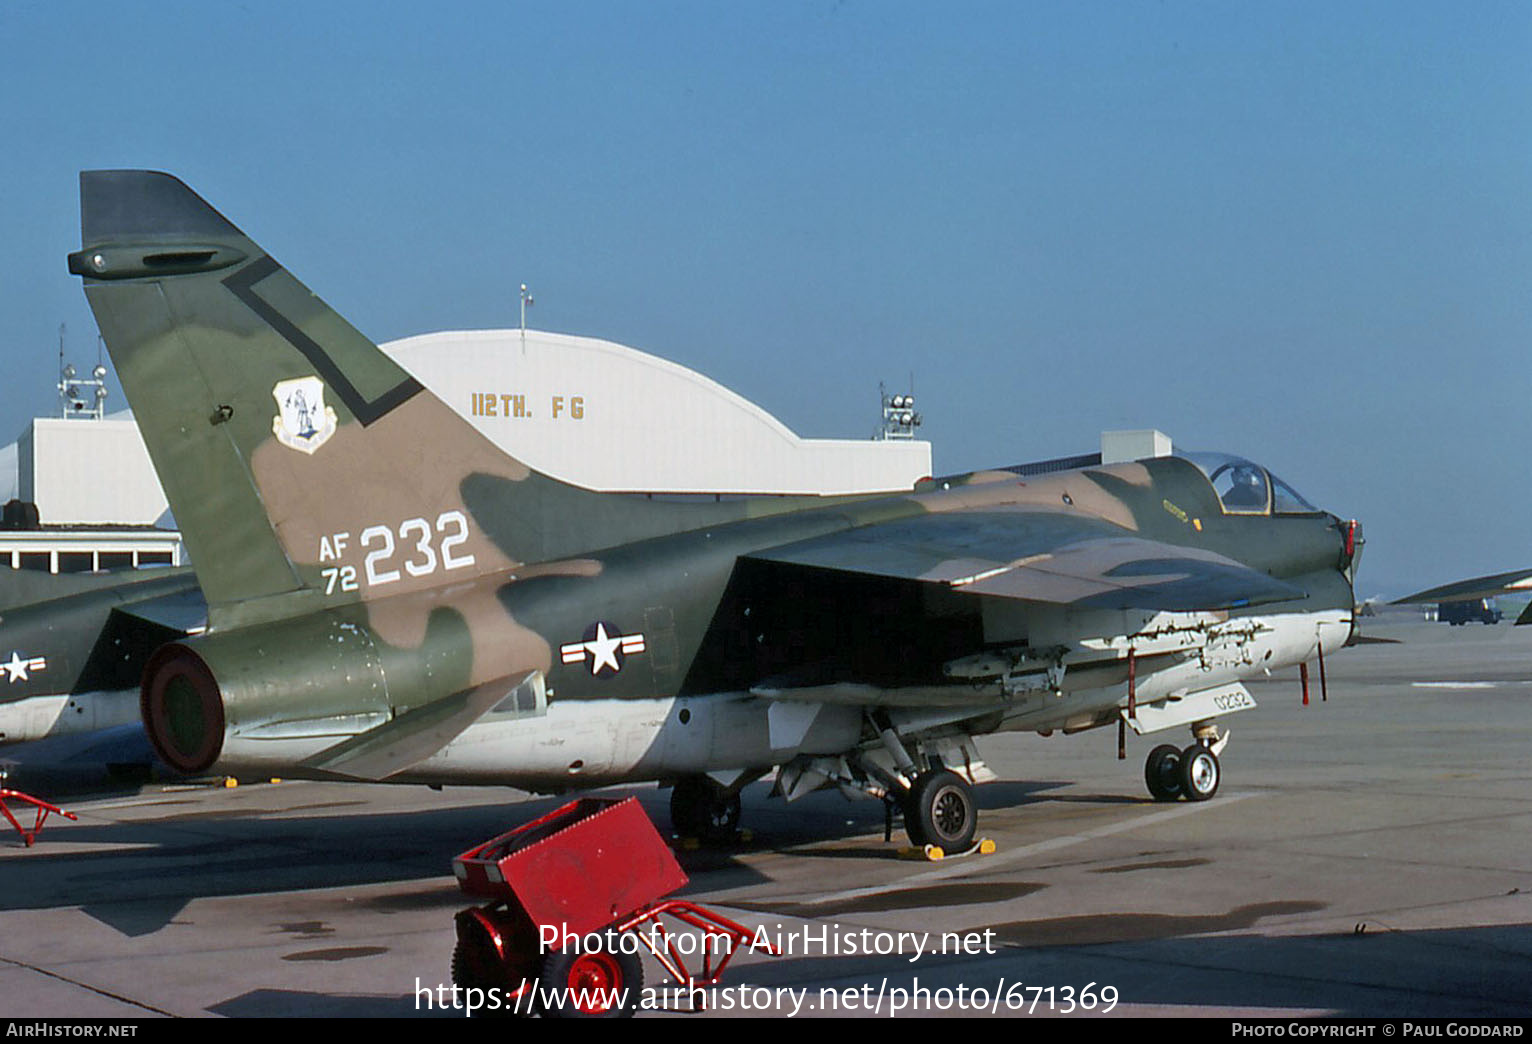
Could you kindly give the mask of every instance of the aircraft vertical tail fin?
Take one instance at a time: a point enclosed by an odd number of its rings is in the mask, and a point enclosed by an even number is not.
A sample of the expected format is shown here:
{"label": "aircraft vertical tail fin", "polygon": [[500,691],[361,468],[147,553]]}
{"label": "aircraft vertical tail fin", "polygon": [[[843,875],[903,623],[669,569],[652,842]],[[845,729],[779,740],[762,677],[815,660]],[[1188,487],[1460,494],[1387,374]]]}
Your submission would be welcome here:
{"label": "aircraft vertical tail fin", "polygon": [[508,568],[536,553],[545,523],[533,505],[492,540],[477,525],[463,497],[473,482],[518,483],[533,478],[557,485],[509,457],[410,376],[191,189],[169,174],[141,171],[94,171],[81,174],[83,250],[69,256],[69,271],[84,277],[85,290],[208,599],[213,624],[284,617],[322,603],[373,598]]}

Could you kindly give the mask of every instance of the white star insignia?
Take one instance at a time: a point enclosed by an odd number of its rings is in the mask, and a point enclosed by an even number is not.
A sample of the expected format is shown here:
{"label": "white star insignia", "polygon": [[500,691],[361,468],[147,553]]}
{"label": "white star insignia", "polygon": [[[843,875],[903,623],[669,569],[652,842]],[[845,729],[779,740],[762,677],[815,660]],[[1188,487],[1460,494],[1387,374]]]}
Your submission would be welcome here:
{"label": "white star insignia", "polygon": [[615,654],[622,643],[621,637],[609,637],[603,624],[598,624],[596,636],[593,640],[584,643],[585,648],[590,652],[593,660],[591,670],[593,675],[599,674],[604,667],[609,666],[614,673],[621,669]]}
{"label": "white star insignia", "polygon": [[608,669],[614,674],[618,673],[623,665],[617,654],[627,656],[645,652],[646,647],[645,638],[641,633],[626,635],[608,632],[603,621],[595,625],[594,637],[588,640],[564,644],[560,648],[562,663],[569,664],[584,662],[589,657],[591,664],[591,674],[595,676]]}
{"label": "white star insignia", "polygon": [[28,673],[30,668],[41,666],[36,659],[22,659],[18,653],[13,651],[11,660],[0,665],[7,672],[9,684],[19,680],[25,681],[30,679]]}

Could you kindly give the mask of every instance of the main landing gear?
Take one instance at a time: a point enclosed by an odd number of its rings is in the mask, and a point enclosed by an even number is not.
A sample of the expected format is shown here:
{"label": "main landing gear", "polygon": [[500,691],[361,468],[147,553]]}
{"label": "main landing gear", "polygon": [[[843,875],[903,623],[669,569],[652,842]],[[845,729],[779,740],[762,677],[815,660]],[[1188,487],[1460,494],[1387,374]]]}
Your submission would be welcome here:
{"label": "main landing gear", "polygon": [[672,788],[670,803],[671,822],[676,833],[683,838],[692,838],[708,844],[727,844],[738,839],[741,804],[738,790],[725,787],[708,776],[689,776],[678,780]]}
{"label": "main landing gear", "polygon": [[[940,848],[942,856],[959,854],[974,848],[979,817],[972,785],[993,778],[968,739],[943,739],[910,747],[881,712],[868,715],[882,743],[834,756],[799,757],[779,767],[775,792],[789,802],[818,789],[833,786],[849,797],[868,796],[883,800],[886,813],[885,840],[889,840],[896,815],[901,815],[911,842],[932,858],[939,857],[930,849]],[[701,773],[676,779],[670,795],[670,818],[675,835],[708,845],[726,846],[750,836],[740,829],[740,789],[764,775],[766,770],[750,769],[722,782]],[[948,768],[947,764],[962,765],[963,772]]]}
{"label": "main landing gear", "polygon": [[977,814],[970,785],[955,772],[945,769],[927,770],[917,776],[902,802],[906,829],[912,843],[917,846],[935,845],[950,853],[962,852],[972,846],[977,828]]}
{"label": "main landing gear", "polygon": [[869,758],[860,762],[862,768],[883,784],[885,802],[897,802],[903,814],[907,834],[915,847],[935,846],[945,853],[960,853],[972,847],[977,830],[977,812],[970,783],[957,773],[944,767],[940,759],[922,751],[923,768],[916,760],[884,710],[868,713],[868,722],[877,733],[899,776],[879,766]]}
{"label": "main landing gear", "polygon": [[1221,768],[1217,754],[1228,738],[1219,739],[1214,729],[1200,736],[1196,742],[1181,750],[1168,743],[1157,746],[1149,754],[1145,764],[1145,781],[1150,794],[1158,801],[1173,801],[1183,796],[1188,800],[1198,802],[1208,800],[1216,794],[1221,780]]}

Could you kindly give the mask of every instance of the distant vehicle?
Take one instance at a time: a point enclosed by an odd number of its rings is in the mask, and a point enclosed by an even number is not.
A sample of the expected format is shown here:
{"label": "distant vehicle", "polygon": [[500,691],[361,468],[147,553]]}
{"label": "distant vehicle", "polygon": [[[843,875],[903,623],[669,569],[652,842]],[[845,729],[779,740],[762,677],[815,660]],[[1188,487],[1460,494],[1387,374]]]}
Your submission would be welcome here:
{"label": "distant vehicle", "polygon": [[1437,620],[1455,626],[1463,625],[1473,622],[1479,622],[1489,625],[1498,624],[1503,617],[1502,611],[1497,607],[1493,598],[1481,598],[1474,600],[1452,601],[1439,603]]}

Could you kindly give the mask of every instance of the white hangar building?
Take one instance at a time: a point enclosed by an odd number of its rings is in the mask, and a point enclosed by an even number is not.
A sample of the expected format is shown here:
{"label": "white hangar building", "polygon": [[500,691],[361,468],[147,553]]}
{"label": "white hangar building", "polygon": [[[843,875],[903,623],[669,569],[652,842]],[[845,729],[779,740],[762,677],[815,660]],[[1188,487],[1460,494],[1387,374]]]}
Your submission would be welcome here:
{"label": "white hangar building", "polygon": [[804,439],[763,409],[699,373],[659,357],[605,340],[533,331],[506,330],[433,333],[388,343],[383,349],[439,397],[506,450],[538,470],[565,481],[603,491],[690,493],[844,494],[905,490],[931,474],[931,444],[911,439]]}
{"label": "white hangar building", "polygon": [[[681,495],[877,493],[908,489],[931,473],[931,444],[911,438],[910,426],[885,439],[804,439],[761,408],[693,370],[607,340],[516,329],[433,333],[384,344],[382,349],[502,448],[536,469],[562,480],[597,490]],[[129,413],[101,419],[38,417],[0,458],[2,469],[9,454],[15,468],[11,496],[36,505],[38,527],[9,516],[0,535],[0,565],[55,573],[181,563],[180,543],[144,444]]]}

